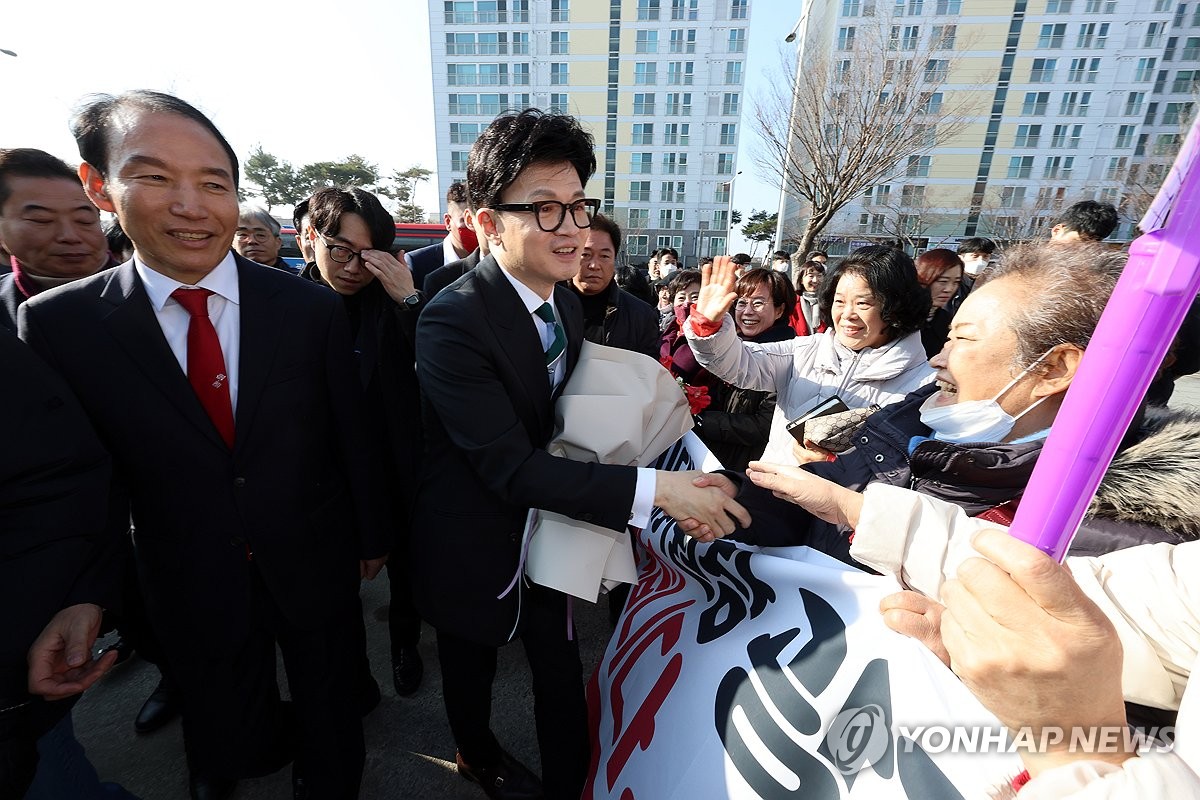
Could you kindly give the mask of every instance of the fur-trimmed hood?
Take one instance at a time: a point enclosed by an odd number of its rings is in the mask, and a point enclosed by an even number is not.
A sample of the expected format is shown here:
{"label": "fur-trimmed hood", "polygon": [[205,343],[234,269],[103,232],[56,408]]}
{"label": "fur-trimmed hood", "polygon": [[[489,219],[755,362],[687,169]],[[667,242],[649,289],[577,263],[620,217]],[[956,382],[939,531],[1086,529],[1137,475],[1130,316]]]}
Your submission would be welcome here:
{"label": "fur-trimmed hood", "polygon": [[1090,517],[1159,528],[1189,540],[1200,538],[1200,412],[1149,407],[1146,413],[1137,442],[1118,453],[1103,479],[1088,511]]}

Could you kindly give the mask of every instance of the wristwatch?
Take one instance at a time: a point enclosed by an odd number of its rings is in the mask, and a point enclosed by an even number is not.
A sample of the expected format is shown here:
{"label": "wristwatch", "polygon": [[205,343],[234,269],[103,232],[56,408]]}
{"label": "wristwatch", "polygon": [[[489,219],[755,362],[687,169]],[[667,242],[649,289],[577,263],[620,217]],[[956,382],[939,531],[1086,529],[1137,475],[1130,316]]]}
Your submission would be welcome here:
{"label": "wristwatch", "polygon": [[421,302],[420,292],[414,291],[414,293],[404,298],[403,302],[406,307],[414,308]]}

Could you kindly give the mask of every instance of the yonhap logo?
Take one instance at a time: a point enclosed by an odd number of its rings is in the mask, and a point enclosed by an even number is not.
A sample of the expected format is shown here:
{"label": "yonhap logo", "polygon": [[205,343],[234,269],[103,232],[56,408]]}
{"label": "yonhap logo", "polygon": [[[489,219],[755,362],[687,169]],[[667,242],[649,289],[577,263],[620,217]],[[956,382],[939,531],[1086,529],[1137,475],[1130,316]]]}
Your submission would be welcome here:
{"label": "yonhap logo", "polygon": [[890,739],[890,734],[883,709],[879,705],[871,704],[856,708],[848,708],[839,713],[830,725],[826,739],[834,765],[843,775],[850,775],[874,764],[886,753]]}

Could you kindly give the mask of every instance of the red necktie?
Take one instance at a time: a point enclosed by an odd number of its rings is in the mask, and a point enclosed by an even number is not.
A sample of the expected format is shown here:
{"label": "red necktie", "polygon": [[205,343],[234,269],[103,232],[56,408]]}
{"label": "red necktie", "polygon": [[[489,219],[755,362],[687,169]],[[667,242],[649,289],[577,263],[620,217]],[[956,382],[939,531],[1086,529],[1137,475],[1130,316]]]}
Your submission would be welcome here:
{"label": "red necktie", "polygon": [[207,298],[214,293],[206,289],[180,289],[175,290],[171,296],[189,312],[190,320],[187,336],[187,371],[189,382],[205,410],[227,445],[232,449],[234,442],[234,422],[227,375],[219,338],[208,314]]}

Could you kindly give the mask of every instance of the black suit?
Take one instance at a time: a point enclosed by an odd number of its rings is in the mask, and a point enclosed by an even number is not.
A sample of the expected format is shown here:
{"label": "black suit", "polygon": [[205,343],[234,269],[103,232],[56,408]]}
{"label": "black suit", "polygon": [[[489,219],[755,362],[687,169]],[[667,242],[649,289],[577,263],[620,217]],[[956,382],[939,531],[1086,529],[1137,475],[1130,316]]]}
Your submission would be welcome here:
{"label": "black suit", "polygon": [[[428,446],[415,508],[414,530],[426,532],[411,544],[418,607],[438,632],[445,701],[456,740],[468,763],[493,760],[498,746],[488,729],[491,678],[494,674],[495,646],[522,637],[534,677],[535,710],[547,797],[578,796],[587,767],[586,713],[577,644],[567,641],[566,597],[542,587],[522,590],[520,586],[498,600],[518,568],[521,533],[529,507],[543,508],[620,531],[628,524],[637,479],[634,468],[576,462],[551,456],[544,450],[554,430],[554,401],[540,337],[530,314],[491,255],[426,306],[417,326],[417,355]],[[556,286],[553,297],[567,336],[567,377],[578,359],[583,339],[581,306],[569,290]],[[518,621],[518,592],[523,593]]]}
{"label": "black suit", "polygon": [[280,722],[275,710],[274,644],[282,648],[298,719],[298,764],[318,797],[355,797],[363,759],[361,725],[348,695],[354,673],[345,649],[358,587],[358,559],[381,556],[388,549],[363,460],[362,395],[352,366],[347,319],[335,294],[235,255],[240,293],[240,358],[235,443],[231,452],[204,411],[166,341],[133,263],[41,294],[21,307],[21,335],[57,369],[76,393],[113,458],[116,478],[129,492],[138,564],[152,624],[184,694],[185,735],[192,769],[207,776],[238,777],[261,769]]}
{"label": "black suit", "polygon": [[434,271],[446,263],[443,242],[438,243],[406,253],[406,260],[412,272],[415,286],[423,289],[425,278]]}
{"label": "black suit", "polygon": [[422,289],[427,298],[432,298],[449,285],[478,265],[481,259],[481,252],[478,248],[464,258],[441,266],[429,273],[425,279]]}
{"label": "black suit", "polygon": [[[9,420],[0,454],[0,609],[0,709],[11,709],[28,700],[26,655],[31,644],[53,615],[66,606],[86,602],[109,605],[117,599],[104,593],[104,582],[93,582],[84,571],[88,565],[102,566],[94,548],[103,544],[111,465],[86,417],[67,385],[11,332],[0,329],[0,361],[5,377],[5,388],[0,393],[0,418]],[[36,740],[72,707],[70,702],[44,703],[35,700],[22,708],[0,713],[0,797],[22,797],[33,774]]]}

